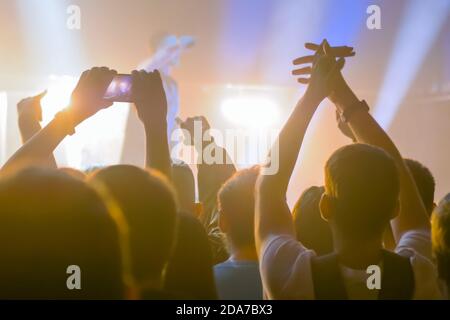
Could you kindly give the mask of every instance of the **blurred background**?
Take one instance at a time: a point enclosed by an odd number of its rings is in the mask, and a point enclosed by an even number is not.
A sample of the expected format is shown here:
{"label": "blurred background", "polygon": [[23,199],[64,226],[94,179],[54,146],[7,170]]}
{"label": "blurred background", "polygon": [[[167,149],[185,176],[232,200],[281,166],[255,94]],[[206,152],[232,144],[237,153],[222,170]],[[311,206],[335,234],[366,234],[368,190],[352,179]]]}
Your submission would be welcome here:
{"label": "blurred background", "polygon": [[[389,132],[404,156],[418,160],[430,168],[436,179],[437,187],[436,200],[450,190],[450,0],[412,0],[380,1],[358,0],[127,0],[0,0],[0,163],[4,162],[20,145],[17,123],[16,105],[19,100],[46,88],[50,91],[43,102],[44,124],[67,103],[72,89],[82,71],[93,66],[107,66],[128,74],[154,54],[153,39],[162,34],[195,37],[195,45],[181,54],[179,64],[173,68],[172,77],[177,81],[180,117],[203,115],[210,120],[211,126],[220,130],[243,128],[250,130],[279,130],[304,90],[291,75],[293,59],[308,52],[302,47],[305,42],[321,42],[324,37],[333,45],[346,45],[355,47],[356,56],[347,60],[344,74],[361,99],[366,99],[376,117]],[[81,168],[123,162],[143,162],[143,152],[124,156],[124,134],[131,109],[129,105],[118,104],[86,121],[77,131],[77,135],[66,139],[56,153],[59,164]],[[311,185],[322,185],[324,162],[336,148],[351,142],[336,129],[334,110],[326,100],[316,115],[307,136],[288,194],[289,202],[293,203],[303,189]],[[370,30],[365,24],[370,15],[366,11],[371,4],[381,8],[381,30]],[[79,6],[81,15],[80,29],[67,29],[68,9],[70,5]],[[145,148],[138,137],[129,151]],[[253,164],[251,157],[238,165],[242,167]]]}

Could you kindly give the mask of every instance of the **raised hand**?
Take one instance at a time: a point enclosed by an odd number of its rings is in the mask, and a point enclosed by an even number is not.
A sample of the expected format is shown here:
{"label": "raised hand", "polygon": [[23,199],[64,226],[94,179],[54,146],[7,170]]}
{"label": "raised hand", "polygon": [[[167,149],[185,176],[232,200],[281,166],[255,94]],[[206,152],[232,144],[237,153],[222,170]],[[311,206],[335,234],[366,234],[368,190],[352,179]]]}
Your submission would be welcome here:
{"label": "raised hand", "polygon": [[137,110],[139,117],[144,124],[161,125],[167,126],[166,120],[167,116],[167,101],[163,84],[159,70],[152,71],[154,72],[138,71],[132,71],[132,94]]}
{"label": "raised hand", "polygon": [[[345,58],[355,56],[354,48],[353,47],[343,46],[338,46],[334,47],[329,47],[330,54],[337,58]],[[322,46],[318,44],[310,43],[305,43],[305,48],[319,53],[319,54],[323,54]]]}
{"label": "raised hand", "polygon": [[19,121],[19,123],[24,122],[30,123],[32,122],[37,123],[42,121],[41,99],[46,95],[47,91],[46,90],[41,93],[35,96],[23,99],[17,105],[17,110]]}
{"label": "raised hand", "polygon": [[[210,125],[207,120],[204,116],[197,116],[193,117],[188,117],[184,122],[179,118],[176,119],[177,124],[179,125],[181,129],[186,130],[189,135],[185,135],[184,143],[187,145],[202,146],[202,143],[205,132],[210,129]],[[195,131],[196,125],[200,130],[198,133],[200,137],[195,136],[196,130]],[[196,142],[196,138],[200,138],[200,140],[197,141]]]}
{"label": "raised hand", "polygon": [[[305,97],[310,98],[320,103],[321,101],[333,93],[335,86],[345,62],[344,58],[340,58],[336,61],[331,48],[326,40],[320,45],[323,48],[314,56],[304,56],[294,60],[294,65],[306,65],[294,70],[291,74],[301,76],[310,76],[309,78],[303,77],[298,78],[298,82],[308,85],[305,95]],[[323,50],[323,54],[318,53]],[[307,65],[311,63],[312,66]]]}
{"label": "raised hand", "polygon": [[74,127],[75,126],[96,113],[100,110],[108,107],[112,105],[112,102],[104,99],[105,92],[108,87],[117,73],[116,71],[105,67],[100,68],[95,68],[85,71],[81,76],[77,85],[72,94],[71,100],[71,104],[68,110],[70,112]]}

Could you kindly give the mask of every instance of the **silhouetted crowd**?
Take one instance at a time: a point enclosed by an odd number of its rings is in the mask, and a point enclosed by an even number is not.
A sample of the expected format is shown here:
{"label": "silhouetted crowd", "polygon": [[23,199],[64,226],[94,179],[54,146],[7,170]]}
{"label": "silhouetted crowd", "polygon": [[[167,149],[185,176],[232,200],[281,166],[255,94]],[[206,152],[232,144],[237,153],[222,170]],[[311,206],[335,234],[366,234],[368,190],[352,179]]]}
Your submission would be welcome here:
{"label": "silhouetted crowd", "polygon": [[[82,172],[72,168],[58,168],[53,153],[65,137],[76,134],[77,125],[113,103],[103,97],[117,72],[105,67],[84,71],[72,94],[70,104],[43,128],[40,102],[45,93],[21,101],[18,105],[18,122],[23,144],[2,167],[0,181],[0,299],[219,299],[230,300],[295,299],[447,299],[450,286],[450,193],[436,205],[434,201],[435,182],[432,173],[417,161],[404,158],[388,135],[372,116],[368,105],[355,94],[342,75],[346,58],[355,55],[352,47],[331,47],[325,39],[321,44],[305,44],[312,54],[295,59],[293,74],[306,89],[281,131],[264,164],[237,171],[226,150],[209,135],[210,124],[203,116],[189,118],[177,124],[188,134],[183,143],[196,148],[198,155],[207,150],[218,160],[213,163],[197,163],[197,180],[189,165],[171,156],[167,132],[167,100],[159,72],[134,71],[131,75],[133,101],[140,120],[145,127],[146,149],[146,168],[127,165],[115,165]],[[338,128],[354,142],[336,150],[324,165],[323,186],[313,186],[302,192],[291,213],[286,200],[286,192],[308,127],[319,106],[327,97],[336,108]],[[194,133],[195,122],[203,129],[199,140]],[[277,160],[277,172],[267,170]]]}

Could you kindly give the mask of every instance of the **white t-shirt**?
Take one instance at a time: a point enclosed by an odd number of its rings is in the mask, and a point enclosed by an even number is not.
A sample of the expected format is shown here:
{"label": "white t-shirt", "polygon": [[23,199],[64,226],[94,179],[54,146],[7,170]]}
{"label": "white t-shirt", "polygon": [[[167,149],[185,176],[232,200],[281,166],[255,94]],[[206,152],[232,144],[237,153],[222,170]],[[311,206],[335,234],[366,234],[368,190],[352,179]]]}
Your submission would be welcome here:
{"label": "white t-shirt", "polygon": [[[311,269],[311,258],[316,256],[315,252],[306,248],[290,235],[279,235],[271,238],[263,246],[260,264],[261,275],[266,298],[272,299],[285,299],[310,300],[315,298]],[[395,251],[403,256],[409,256],[415,279],[415,289],[413,299],[443,299],[439,289],[437,270],[431,260],[431,243],[429,231],[409,231],[403,235]],[[356,270],[341,266],[341,271],[349,299],[377,299],[379,291],[368,289],[366,283],[369,274],[364,270]]]}

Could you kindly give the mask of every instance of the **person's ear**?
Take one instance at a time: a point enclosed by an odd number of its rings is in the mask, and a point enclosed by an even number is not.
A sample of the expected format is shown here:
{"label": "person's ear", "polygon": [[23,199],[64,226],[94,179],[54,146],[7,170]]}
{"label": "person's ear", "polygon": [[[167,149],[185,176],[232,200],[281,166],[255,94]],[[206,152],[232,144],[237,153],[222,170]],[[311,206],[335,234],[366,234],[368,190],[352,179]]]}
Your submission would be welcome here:
{"label": "person's ear", "polygon": [[227,233],[228,228],[228,224],[227,223],[226,218],[222,210],[219,211],[218,224],[219,228],[222,233]]}
{"label": "person's ear", "polygon": [[324,220],[328,222],[329,221],[333,218],[334,211],[334,203],[333,198],[328,195],[325,193],[323,193],[320,200],[319,205],[321,216]]}

